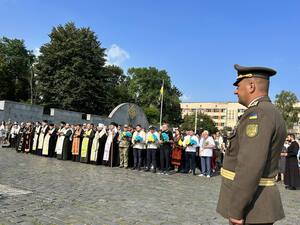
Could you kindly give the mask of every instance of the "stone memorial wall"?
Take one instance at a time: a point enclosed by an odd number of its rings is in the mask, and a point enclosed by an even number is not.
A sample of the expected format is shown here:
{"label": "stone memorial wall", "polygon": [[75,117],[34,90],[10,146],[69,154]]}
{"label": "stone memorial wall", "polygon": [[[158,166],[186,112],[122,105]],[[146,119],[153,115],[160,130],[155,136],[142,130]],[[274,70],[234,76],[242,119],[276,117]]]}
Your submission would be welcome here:
{"label": "stone memorial wall", "polygon": [[145,128],[149,126],[148,121],[142,109],[138,105],[131,103],[124,103],[119,105],[110,113],[108,117],[65,110],[53,108],[50,108],[47,113],[43,106],[34,105],[10,101],[2,100],[0,103],[0,121],[6,121],[11,120],[12,122],[17,121],[17,122],[26,121],[38,121],[47,120],[53,123],[58,124],[62,121],[73,124],[80,123],[95,123],[93,124],[102,123],[107,125],[111,122],[115,122],[122,125],[125,124],[130,124],[134,126],[140,124]]}

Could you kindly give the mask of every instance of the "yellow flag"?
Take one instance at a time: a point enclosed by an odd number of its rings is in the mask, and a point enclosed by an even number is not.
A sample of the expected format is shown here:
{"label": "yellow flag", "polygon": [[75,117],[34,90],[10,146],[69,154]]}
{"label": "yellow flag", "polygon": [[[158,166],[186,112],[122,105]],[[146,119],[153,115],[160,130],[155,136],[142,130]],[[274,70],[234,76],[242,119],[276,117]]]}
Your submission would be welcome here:
{"label": "yellow flag", "polygon": [[162,85],[160,90],[160,94],[163,95],[164,89],[163,85]]}

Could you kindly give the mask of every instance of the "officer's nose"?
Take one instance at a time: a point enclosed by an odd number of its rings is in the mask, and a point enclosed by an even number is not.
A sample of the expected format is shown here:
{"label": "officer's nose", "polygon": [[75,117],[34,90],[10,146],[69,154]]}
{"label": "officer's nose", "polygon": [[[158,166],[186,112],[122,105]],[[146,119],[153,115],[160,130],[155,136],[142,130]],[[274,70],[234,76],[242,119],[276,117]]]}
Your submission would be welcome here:
{"label": "officer's nose", "polygon": [[234,91],[235,96],[236,95],[238,94],[238,90],[236,88]]}

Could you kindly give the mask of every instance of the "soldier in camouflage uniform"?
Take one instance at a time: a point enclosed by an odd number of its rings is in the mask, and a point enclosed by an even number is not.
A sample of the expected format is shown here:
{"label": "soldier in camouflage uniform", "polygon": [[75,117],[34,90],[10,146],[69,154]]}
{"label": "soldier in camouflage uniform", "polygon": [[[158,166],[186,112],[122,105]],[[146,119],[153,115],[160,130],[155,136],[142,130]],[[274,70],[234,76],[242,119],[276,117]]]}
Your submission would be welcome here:
{"label": "soldier in camouflage uniform", "polygon": [[128,125],[125,124],[123,130],[119,136],[119,145],[120,163],[120,168],[128,168],[128,152],[131,141],[131,139],[132,135],[130,131],[128,131]]}

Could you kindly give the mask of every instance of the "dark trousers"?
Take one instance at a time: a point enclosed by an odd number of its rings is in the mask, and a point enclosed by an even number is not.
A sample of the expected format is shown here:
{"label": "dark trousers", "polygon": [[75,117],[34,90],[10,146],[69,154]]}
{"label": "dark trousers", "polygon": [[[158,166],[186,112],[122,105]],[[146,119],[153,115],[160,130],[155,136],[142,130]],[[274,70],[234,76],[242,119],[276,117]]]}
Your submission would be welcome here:
{"label": "dark trousers", "polygon": [[134,166],[135,168],[139,168],[141,167],[142,159],[142,153],[143,149],[141,149],[133,148],[134,162]]}
{"label": "dark trousers", "polygon": [[163,171],[167,171],[169,170],[170,162],[170,155],[171,147],[168,145],[162,145],[160,148],[160,169]]}
{"label": "dark trousers", "polygon": [[147,166],[149,170],[151,167],[151,162],[153,166],[155,170],[157,166],[156,161],[156,155],[157,149],[147,149]]}
{"label": "dark trousers", "polygon": [[195,164],[196,152],[186,152],[185,158],[186,160],[186,164],[185,162],[186,167],[185,169],[187,173],[191,168],[194,175],[195,173]]}

